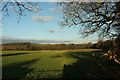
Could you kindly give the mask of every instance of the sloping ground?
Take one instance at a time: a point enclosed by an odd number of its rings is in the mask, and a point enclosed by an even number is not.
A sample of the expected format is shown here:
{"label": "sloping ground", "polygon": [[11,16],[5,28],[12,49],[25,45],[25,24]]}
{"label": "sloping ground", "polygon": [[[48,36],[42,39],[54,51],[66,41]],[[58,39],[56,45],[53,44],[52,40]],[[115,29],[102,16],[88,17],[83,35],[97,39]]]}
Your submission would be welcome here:
{"label": "sloping ground", "polygon": [[3,51],[2,57],[2,61],[3,79],[21,79],[28,78],[26,79],[39,78],[61,78],[62,76],[63,68],[64,64],[69,65],[67,64],[71,64],[77,61],[77,59],[73,58],[68,55],[67,54],[65,51]]}
{"label": "sloping ground", "polygon": [[100,52],[94,52],[96,51],[90,52],[85,52],[61,51],[3,51],[2,56],[3,56],[2,59],[3,66],[2,64],[3,72],[3,79],[24,79],[32,80],[35,79],[56,79],[65,79],[67,78],[72,79],[70,78],[77,79],[94,79],[98,80],[109,79],[119,79],[120,77],[120,68],[119,70],[120,65],[115,64],[113,65],[109,64],[109,62],[107,62],[106,57],[99,58],[104,53]]}

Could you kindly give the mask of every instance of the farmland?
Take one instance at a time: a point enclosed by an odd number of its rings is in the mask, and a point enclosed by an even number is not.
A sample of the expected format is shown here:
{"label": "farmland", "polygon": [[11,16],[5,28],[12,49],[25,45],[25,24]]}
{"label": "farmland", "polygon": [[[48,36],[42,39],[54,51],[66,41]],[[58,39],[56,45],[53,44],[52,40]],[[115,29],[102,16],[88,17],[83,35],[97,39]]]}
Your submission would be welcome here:
{"label": "farmland", "polygon": [[113,66],[112,66],[108,63],[107,62],[107,58],[109,57],[105,56],[101,57],[104,53],[97,49],[80,49],[82,50],[72,51],[68,51],[64,50],[48,51],[44,50],[40,51],[3,51],[2,54],[2,73],[3,79],[41,79],[48,79],[56,78],[54,79],[71,78],[77,78],[83,79],[87,78],[102,79],[106,78],[107,79],[115,78],[118,79],[120,75],[120,70],[119,68],[120,66],[116,64]]}

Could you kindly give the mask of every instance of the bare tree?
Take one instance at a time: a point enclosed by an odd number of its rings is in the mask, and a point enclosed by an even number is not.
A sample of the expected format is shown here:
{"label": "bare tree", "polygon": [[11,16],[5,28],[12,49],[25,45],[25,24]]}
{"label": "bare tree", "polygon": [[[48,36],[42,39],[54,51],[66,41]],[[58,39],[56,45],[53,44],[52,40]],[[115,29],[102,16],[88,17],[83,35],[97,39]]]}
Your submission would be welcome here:
{"label": "bare tree", "polygon": [[38,7],[38,3],[36,2],[19,2],[19,0],[14,0],[14,3],[13,0],[12,1],[10,0],[6,2],[4,2],[1,0],[2,4],[2,6],[1,10],[3,14],[3,15],[8,16],[9,16],[11,11],[15,12],[17,16],[18,14],[19,18],[22,16],[26,16],[27,14],[26,13],[30,12],[31,13],[36,12],[40,10]]}
{"label": "bare tree", "polygon": [[[73,27],[78,26],[80,28],[80,32],[81,34],[84,38],[96,33],[103,38],[114,39],[120,37],[120,2],[81,2],[77,1],[79,2],[66,2],[68,3],[64,2],[58,3],[61,7],[62,5],[63,11],[63,20],[58,23],[62,26],[66,26],[65,27],[67,26],[70,27],[75,26]],[[114,47],[117,45],[113,45],[113,48],[110,49],[112,50],[112,58],[116,54],[120,54],[120,52],[115,53],[115,49]],[[118,41],[117,44],[120,43],[119,39],[114,41]],[[118,46],[116,47],[120,47],[120,45]],[[115,54],[113,54],[114,52]]]}
{"label": "bare tree", "polygon": [[59,3],[63,8],[63,21],[59,21],[60,25],[65,26],[71,27],[74,26],[79,26],[80,28],[81,34],[85,37],[89,36],[91,34],[98,33],[100,37],[102,35],[104,37],[114,37],[118,35],[117,32],[118,29],[115,27],[113,27],[113,26],[116,21],[117,16],[119,16],[120,14],[120,2],[79,2],[81,3],[77,2],[67,2],[69,3],[61,2],[63,3]]}

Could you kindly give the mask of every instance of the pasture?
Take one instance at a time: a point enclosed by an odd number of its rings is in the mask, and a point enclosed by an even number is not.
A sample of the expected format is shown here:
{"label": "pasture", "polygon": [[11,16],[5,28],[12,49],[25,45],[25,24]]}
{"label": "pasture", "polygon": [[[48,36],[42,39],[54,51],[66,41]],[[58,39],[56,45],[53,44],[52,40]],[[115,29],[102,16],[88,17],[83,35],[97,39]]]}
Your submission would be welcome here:
{"label": "pasture", "polygon": [[[83,50],[76,51],[75,50],[71,51],[60,50],[58,51],[21,51],[3,51],[2,54],[2,78],[3,80],[10,79],[26,79],[30,80],[37,79],[58,79],[69,78],[84,79],[88,78],[101,79],[107,78],[108,79],[115,78],[119,78],[120,74],[120,70],[118,65],[115,65],[111,67],[111,65],[104,61],[108,58],[106,57],[99,57],[105,53],[103,53],[96,49],[88,49]],[[115,74],[114,72],[115,70]],[[110,73],[111,72],[113,73]]]}

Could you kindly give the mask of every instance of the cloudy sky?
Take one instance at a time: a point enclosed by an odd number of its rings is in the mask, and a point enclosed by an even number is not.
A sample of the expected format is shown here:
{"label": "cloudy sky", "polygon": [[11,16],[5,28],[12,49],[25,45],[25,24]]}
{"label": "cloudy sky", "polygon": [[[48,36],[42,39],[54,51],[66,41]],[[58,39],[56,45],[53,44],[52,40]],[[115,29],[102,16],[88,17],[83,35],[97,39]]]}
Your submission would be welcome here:
{"label": "cloudy sky", "polygon": [[40,9],[43,9],[36,13],[29,13],[31,14],[25,13],[28,15],[26,16],[21,17],[21,19],[19,23],[17,22],[19,18],[15,13],[11,11],[11,15],[8,17],[3,16],[4,20],[3,18],[2,32],[3,42],[22,42],[27,41],[39,43],[83,43],[92,42],[96,42],[97,39],[96,36],[90,37],[92,38],[82,39],[81,36],[77,33],[79,33],[79,27],[75,27],[67,28],[69,27],[62,28],[58,23],[62,18],[62,9],[59,5],[58,7],[54,1],[54,3],[48,2],[41,2],[39,5]]}

